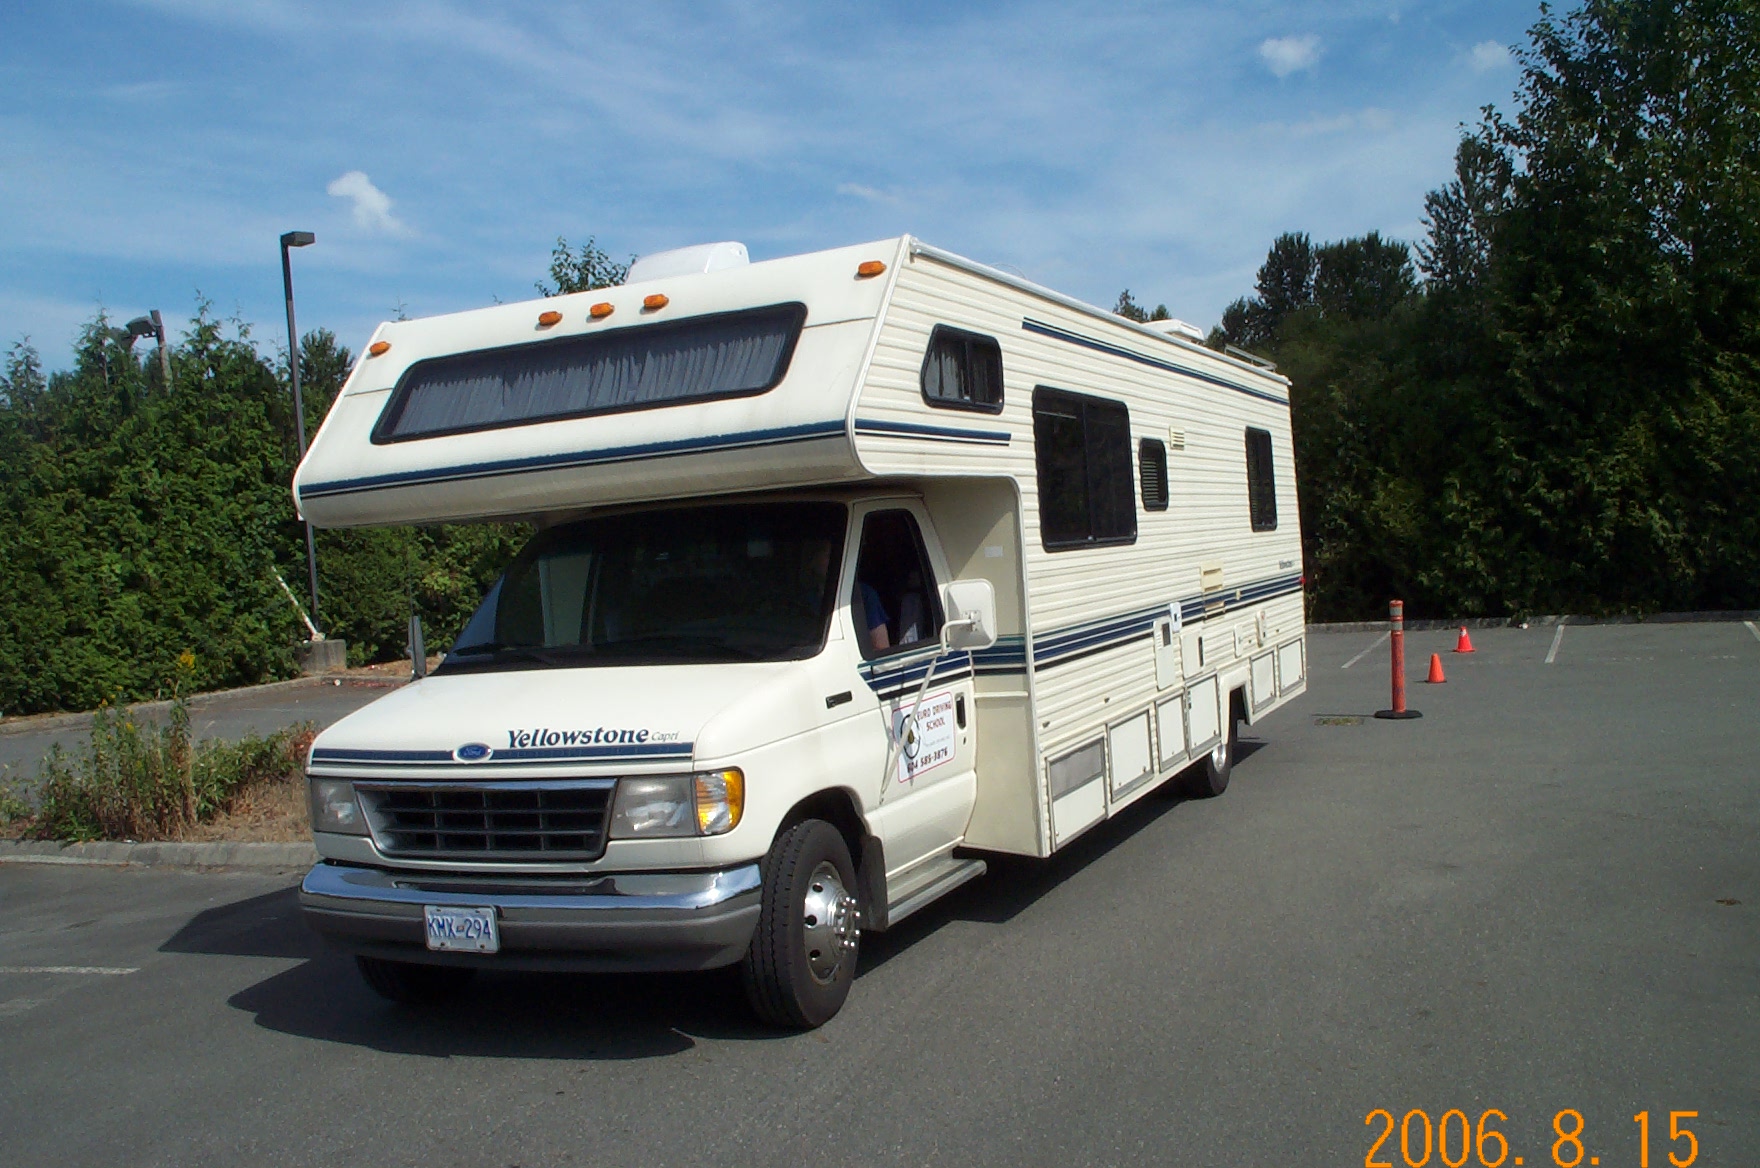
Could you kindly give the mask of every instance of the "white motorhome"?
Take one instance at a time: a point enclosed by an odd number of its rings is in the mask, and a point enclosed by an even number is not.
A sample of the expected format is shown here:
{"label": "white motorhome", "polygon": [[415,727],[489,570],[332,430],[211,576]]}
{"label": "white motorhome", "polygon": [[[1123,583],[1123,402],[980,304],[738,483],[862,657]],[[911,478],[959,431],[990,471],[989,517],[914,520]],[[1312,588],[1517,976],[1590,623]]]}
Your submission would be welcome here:
{"label": "white motorhome", "polygon": [[1204,348],[1177,326],[1140,325],[907,237],[751,264],[738,244],[686,249],[638,261],[624,286],[381,326],[332,408],[294,479],[301,514],[320,527],[523,519],[538,527],[437,669],[325,730],[309,753],[313,824],[321,860],[303,881],[300,903],[315,929],[356,956],[370,985],[397,1000],[450,991],[475,969],[682,970],[739,964],[759,1016],[782,1025],[820,1025],[848,995],[862,932],[882,930],[985,871],[985,853],[1045,857],[1160,787],[1221,794],[1233,764],[1237,732],[1305,689],[1304,600],[1287,382],[1267,368]]}

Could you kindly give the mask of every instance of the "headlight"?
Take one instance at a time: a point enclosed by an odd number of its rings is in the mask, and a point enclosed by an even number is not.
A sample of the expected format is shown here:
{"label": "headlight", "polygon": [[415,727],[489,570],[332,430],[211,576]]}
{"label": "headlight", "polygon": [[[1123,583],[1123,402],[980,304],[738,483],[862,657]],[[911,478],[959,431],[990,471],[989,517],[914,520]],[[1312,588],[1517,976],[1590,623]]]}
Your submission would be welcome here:
{"label": "headlight", "polygon": [[367,824],[350,781],[315,778],[310,781],[309,791],[311,823],[314,831],[359,835],[367,835]]}
{"label": "headlight", "polygon": [[611,818],[610,839],[663,838],[724,834],[737,826],[743,814],[744,790],[743,773],[736,768],[686,775],[628,778],[619,781]]}
{"label": "headlight", "polygon": [[611,822],[610,838],[693,836],[698,831],[692,807],[691,777],[687,775],[640,778],[625,778],[619,781]]}
{"label": "headlight", "polygon": [[738,825],[743,813],[743,774],[737,767],[711,772],[698,773],[693,777],[698,831],[704,835],[716,835],[728,832]]}

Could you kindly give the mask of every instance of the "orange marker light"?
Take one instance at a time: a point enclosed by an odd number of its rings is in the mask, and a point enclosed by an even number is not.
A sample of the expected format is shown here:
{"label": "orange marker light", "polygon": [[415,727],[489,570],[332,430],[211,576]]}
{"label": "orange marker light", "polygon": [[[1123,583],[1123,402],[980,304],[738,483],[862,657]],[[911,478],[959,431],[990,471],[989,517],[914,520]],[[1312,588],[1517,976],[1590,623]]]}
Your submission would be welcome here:
{"label": "orange marker light", "polygon": [[857,273],[858,278],[868,278],[880,275],[887,269],[884,261],[870,260],[858,264]]}
{"label": "orange marker light", "polygon": [[664,294],[655,293],[645,297],[643,301],[644,310],[657,310],[666,307],[670,299]]}
{"label": "orange marker light", "polygon": [[558,311],[552,310],[548,310],[539,314],[538,319],[538,325],[541,327],[547,327],[552,326],[560,322],[562,318],[562,314]]}
{"label": "orange marker light", "polygon": [[371,356],[381,356],[391,348],[390,342],[381,340],[372,343],[369,347],[368,351]]}
{"label": "orange marker light", "polygon": [[610,302],[600,302],[592,305],[589,310],[591,318],[598,319],[602,319],[612,314],[614,307]]}

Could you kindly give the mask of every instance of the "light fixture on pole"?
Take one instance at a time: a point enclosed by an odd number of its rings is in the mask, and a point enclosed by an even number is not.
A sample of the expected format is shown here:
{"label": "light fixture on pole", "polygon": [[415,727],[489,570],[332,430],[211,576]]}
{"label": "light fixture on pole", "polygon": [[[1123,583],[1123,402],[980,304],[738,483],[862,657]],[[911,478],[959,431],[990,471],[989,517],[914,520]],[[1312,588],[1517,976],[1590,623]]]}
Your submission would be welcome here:
{"label": "light fixture on pole", "polygon": [[147,316],[138,317],[128,322],[124,342],[125,346],[131,350],[133,342],[140,337],[154,336],[157,342],[159,359],[163,380],[167,391],[171,386],[171,373],[163,323],[159,310],[153,308]]}
{"label": "light fixture on pole", "polygon": [[[289,355],[298,455],[302,461],[306,451],[306,440],[302,394],[300,386],[300,366],[290,259],[290,248],[309,246],[315,242],[315,234],[308,231],[291,231],[280,235],[281,257],[289,341]],[[319,629],[319,596],[313,527],[308,520],[305,525],[311,604],[311,623]],[[322,633],[314,632],[314,639],[322,639]]]}

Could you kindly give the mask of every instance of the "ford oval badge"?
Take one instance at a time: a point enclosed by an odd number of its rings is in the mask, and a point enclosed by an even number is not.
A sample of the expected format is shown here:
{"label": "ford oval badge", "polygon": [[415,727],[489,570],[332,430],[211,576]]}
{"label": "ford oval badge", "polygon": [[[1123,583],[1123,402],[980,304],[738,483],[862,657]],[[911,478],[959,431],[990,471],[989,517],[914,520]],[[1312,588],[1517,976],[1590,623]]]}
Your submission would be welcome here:
{"label": "ford oval badge", "polygon": [[479,762],[489,759],[493,753],[492,748],[485,743],[467,743],[457,748],[453,753],[456,760],[463,762]]}

